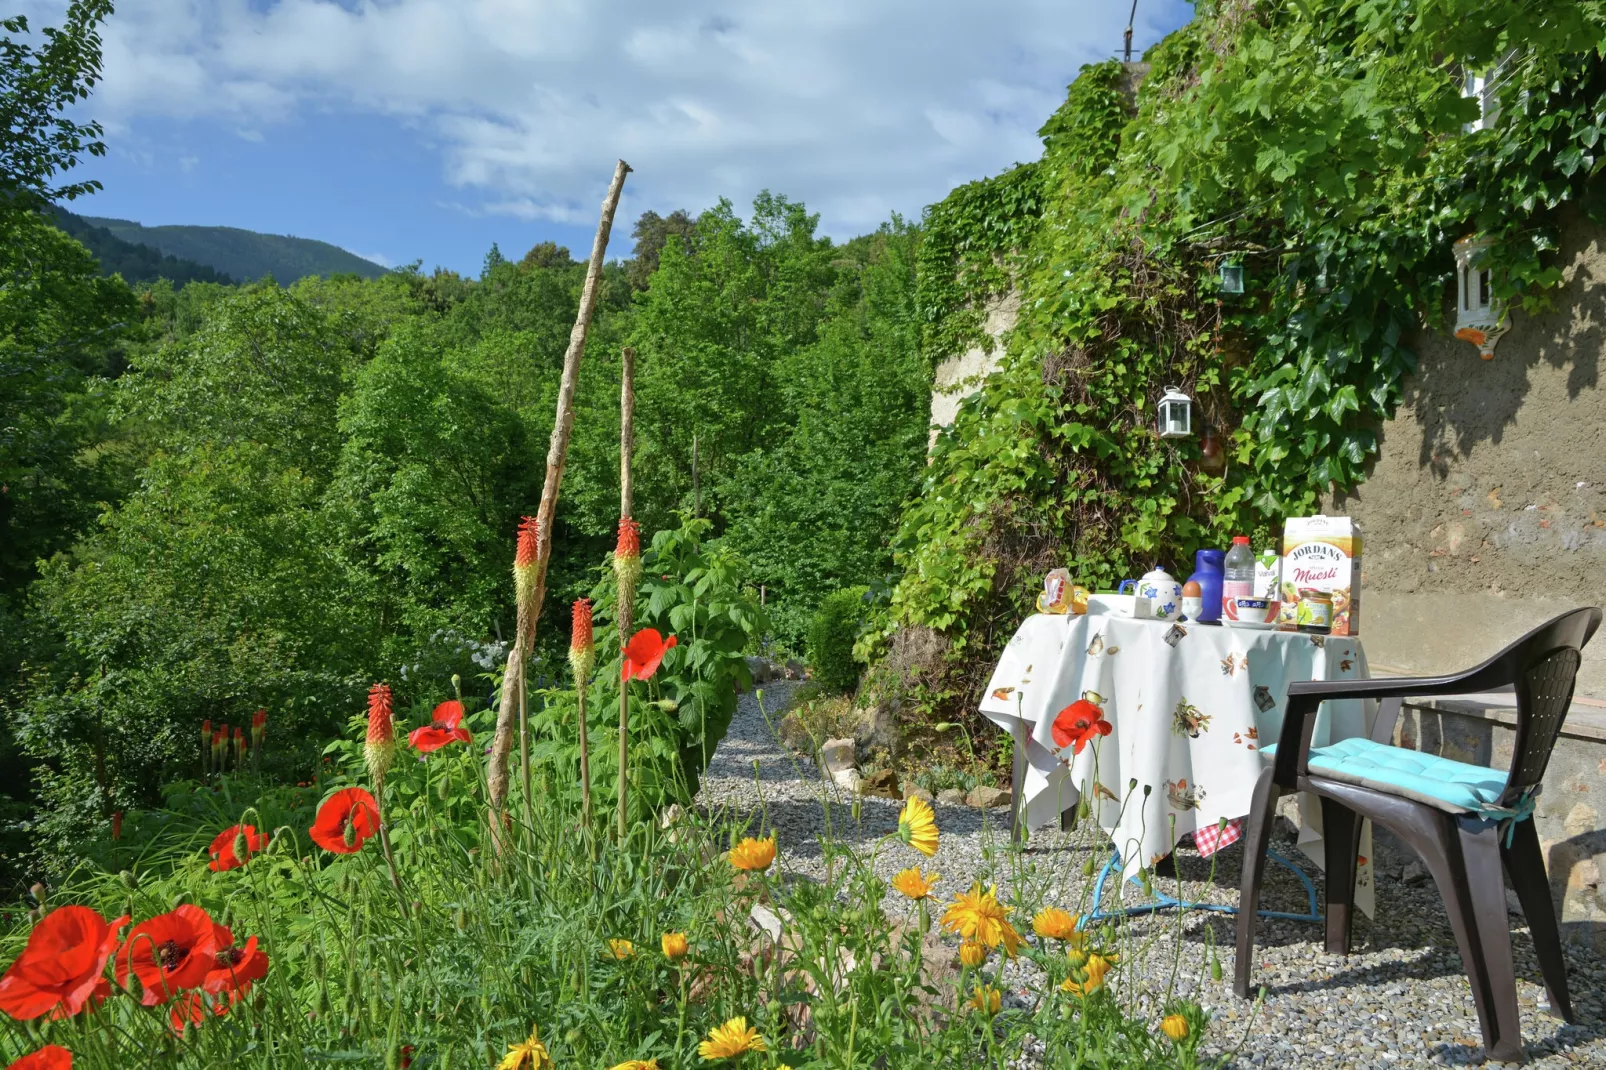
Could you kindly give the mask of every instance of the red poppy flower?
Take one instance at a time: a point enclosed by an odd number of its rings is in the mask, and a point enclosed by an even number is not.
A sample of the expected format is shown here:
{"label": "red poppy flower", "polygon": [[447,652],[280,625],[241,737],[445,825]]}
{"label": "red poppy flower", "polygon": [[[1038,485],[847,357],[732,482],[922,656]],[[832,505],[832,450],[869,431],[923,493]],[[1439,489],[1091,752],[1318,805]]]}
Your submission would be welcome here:
{"label": "red poppy flower", "polygon": [[[209,868],[216,872],[226,871],[244,865],[251,855],[259,852],[267,846],[270,836],[266,833],[259,833],[253,825],[234,825],[220,832],[211,843],[208,850],[211,858]],[[237,841],[240,837],[244,840],[245,857],[239,857],[236,853]]]}
{"label": "red poppy flower", "polygon": [[[202,986],[207,993],[218,996],[227,994],[230,1006],[247,992],[254,982],[266,976],[270,965],[268,957],[258,946],[256,936],[249,937],[244,947],[235,946],[235,937],[227,927],[214,924],[214,936],[217,949],[214,964],[207,974]],[[225,1013],[221,1008],[216,1013]]]}
{"label": "red poppy flower", "polygon": [[674,648],[678,641],[674,634],[664,639],[656,629],[648,628],[637,632],[631,639],[624,650],[624,660],[621,670],[621,681],[632,679],[647,680],[655,673],[668,650]]}
{"label": "red poppy flower", "polygon": [[331,852],[344,854],[355,853],[368,838],[378,831],[379,811],[373,796],[362,788],[352,787],[335,792],[320,807],[310,834],[313,841]]}
{"label": "red poppy flower", "polygon": [[71,1070],[72,1058],[70,1051],[57,1045],[52,1044],[44,1047],[15,1061],[9,1066],[7,1070]]}
{"label": "red poppy flower", "polygon": [[[201,992],[192,990],[180,996],[173,1004],[169,1016],[170,1026],[175,1034],[182,1036],[188,1026],[201,1024],[204,1020],[207,1007],[205,999]],[[226,1007],[215,1011],[220,1014],[226,1012]]]}
{"label": "red poppy flower", "polygon": [[1080,699],[1061,710],[1052,724],[1052,737],[1059,747],[1073,746],[1073,754],[1080,754],[1088,742],[1095,736],[1109,736],[1113,726],[1105,719],[1102,709],[1091,701]]}
{"label": "red poppy flower", "polygon": [[453,741],[472,742],[470,731],[460,726],[465,714],[462,703],[455,700],[448,700],[434,707],[431,725],[415,728],[409,735],[409,742],[422,753],[431,753]]}
{"label": "red poppy flower", "polygon": [[96,911],[87,907],[72,905],[55,909],[34,927],[25,949],[0,980],[0,1009],[14,1019],[29,1020],[50,1013],[56,1018],[76,1015],[93,998],[104,999],[110,992],[103,972],[118,943],[118,932],[130,919],[125,915],[109,923]]}
{"label": "red poppy flower", "polygon": [[140,1000],[143,1005],[152,1006],[169,999],[180,990],[200,986],[214,962],[217,949],[213,922],[204,910],[191,904],[183,904],[171,912],[151,918],[135,926],[117,955],[115,972],[118,982],[126,987],[129,973],[138,978],[142,990]]}

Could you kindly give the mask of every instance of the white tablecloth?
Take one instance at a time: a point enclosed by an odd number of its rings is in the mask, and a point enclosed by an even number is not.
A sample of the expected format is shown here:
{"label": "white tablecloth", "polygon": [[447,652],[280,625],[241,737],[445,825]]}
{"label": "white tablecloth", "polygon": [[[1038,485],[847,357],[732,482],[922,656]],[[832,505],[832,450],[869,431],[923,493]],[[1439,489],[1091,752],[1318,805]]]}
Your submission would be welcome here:
{"label": "white tablecloth", "polygon": [[[1278,741],[1288,684],[1299,680],[1365,678],[1369,672],[1359,639],[1097,615],[1029,616],[1005,648],[979,709],[991,720],[1028,741],[1021,807],[1028,828],[1054,820],[1088,791],[1093,815],[1112,837],[1128,877],[1170,853],[1177,837],[1247,815],[1263,761],[1259,747]],[[1055,744],[1051,726],[1061,709],[1084,696],[1098,703],[1113,726],[1110,736],[1096,738],[1078,755]],[[1368,732],[1374,704],[1346,701],[1325,703],[1317,717],[1313,746]],[[1319,806],[1301,794],[1300,848],[1323,865]],[[1373,907],[1370,826],[1363,833],[1355,903],[1370,915]]]}

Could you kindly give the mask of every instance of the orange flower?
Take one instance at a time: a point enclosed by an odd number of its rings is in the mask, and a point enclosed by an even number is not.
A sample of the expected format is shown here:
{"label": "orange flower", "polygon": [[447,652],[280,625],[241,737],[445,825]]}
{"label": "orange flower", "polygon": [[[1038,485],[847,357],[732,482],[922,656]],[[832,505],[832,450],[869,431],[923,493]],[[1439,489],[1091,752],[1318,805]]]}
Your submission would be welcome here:
{"label": "orange flower", "polygon": [[1056,907],[1047,907],[1035,916],[1032,923],[1034,932],[1044,938],[1060,940],[1070,940],[1077,931],[1078,918]]}
{"label": "orange flower", "polygon": [[968,1004],[971,1008],[989,1016],[997,1015],[1001,1008],[1001,992],[995,987],[988,985],[984,986],[978,982],[973,988],[973,994]]}
{"label": "orange flower", "polygon": [[217,947],[214,923],[204,910],[192,904],[183,904],[171,912],[151,918],[135,926],[117,955],[115,972],[118,983],[127,987],[129,973],[138,978],[141,988],[140,1002],[146,1006],[153,1006],[170,998],[181,990],[201,986],[215,962]]}
{"label": "orange flower", "polygon": [[270,835],[259,832],[253,825],[234,825],[219,833],[211,843],[208,850],[211,860],[209,867],[214,872],[226,871],[244,865],[251,855],[257,853],[267,846]]}
{"label": "orange flower", "polygon": [[370,774],[376,785],[381,784],[394,758],[394,726],[392,716],[393,696],[390,688],[385,683],[376,683],[369,691],[369,718],[364,751],[365,760]]}
{"label": "orange flower", "polygon": [[894,888],[909,899],[918,901],[927,898],[932,894],[935,885],[940,878],[936,874],[924,875],[918,867],[911,867],[895,875],[891,883]]}
{"label": "orange flower", "polygon": [[70,1051],[52,1043],[11,1063],[7,1070],[72,1070],[72,1056]]}
{"label": "orange flower", "polygon": [[959,956],[962,964],[970,968],[978,968],[985,963],[989,953],[986,945],[974,940],[964,940],[960,945]]}
{"label": "orange flower", "polygon": [[535,566],[538,556],[538,523],[536,517],[524,516],[518,528],[515,561],[515,568],[529,568]]}
{"label": "orange flower", "polygon": [[335,792],[320,807],[310,832],[313,841],[333,853],[347,854],[356,852],[368,838],[378,831],[379,819],[378,808],[373,796],[363,788],[351,787]]}
{"label": "orange flower", "polygon": [[1171,1041],[1179,1043],[1188,1037],[1190,1029],[1187,1019],[1179,1014],[1170,1014],[1163,1018],[1161,1024],[1161,1030]]}
{"label": "orange flower", "polygon": [[1085,999],[1103,986],[1106,974],[1114,967],[1113,956],[1108,957],[1095,953],[1088,956],[1085,965],[1074,972],[1081,976],[1068,978],[1060,986],[1061,990]]}
{"label": "orange flower", "polygon": [[414,729],[409,735],[409,742],[422,753],[431,753],[454,741],[472,743],[472,734],[460,725],[465,715],[463,704],[456,700],[447,700],[437,705],[433,711],[431,724]]}
{"label": "orange flower", "polygon": [[770,837],[763,839],[748,837],[742,839],[729,853],[730,864],[736,869],[746,871],[765,871],[773,863],[777,850],[777,839],[774,833]]}
{"label": "orange flower", "polygon": [[1014,957],[1023,940],[1007,920],[1007,908],[997,900],[995,889],[989,888],[985,894],[977,883],[967,893],[960,893],[949,907],[941,920],[942,927],[967,939],[979,941],[990,949],[1002,944],[1007,956]]}
{"label": "orange flower", "polygon": [[57,908],[43,918],[30,933],[25,949],[0,979],[0,1010],[16,1020],[30,1020],[49,1013],[56,1018],[74,1016],[93,999],[104,999],[109,993],[109,985],[104,977],[105,966],[117,945],[119,932],[129,921],[127,914],[109,923],[97,912],[89,907],[71,905]]}
{"label": "orange flower", "polygon": [[636,633],[625,647],[621,675],[621,682],[631,679],[647,680],[656,672],[667,652],[676,646],[679,640],[673,634],[665,638],[655,629],[647,628]]}
{"label": "orange flower", "polygon": [[1109,736],[1113,726],[1105,719],[1102,709],[1091,701],[1080,699],[1061,710],[1054,720],[1051,730],[1056,745],[1062,748],[1072,745],[1074,754],[1080,754],[1088,742],[1095,736]]}
{"label": "orange flower", "polygon": [[685,932],[668,932],[661,935],[661,949],[664,956],[672,962],[677,962],[686,957],[689,952],[689,942]]}

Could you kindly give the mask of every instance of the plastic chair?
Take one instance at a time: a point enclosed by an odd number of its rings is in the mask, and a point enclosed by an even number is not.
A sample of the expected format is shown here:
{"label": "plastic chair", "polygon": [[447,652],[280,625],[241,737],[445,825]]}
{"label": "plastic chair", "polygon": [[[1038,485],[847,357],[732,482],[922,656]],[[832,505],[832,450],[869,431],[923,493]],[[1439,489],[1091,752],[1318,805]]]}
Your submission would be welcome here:
{"label": "plastic chair", "polygon": [[[1257,906],[1277,802],[1282,793],[1309,791],[1321,799],[1326,846],[1327,952],[1348,955],[1359,832],[1363,817],[1387,828],[1421,855],[1445,903],[1473,994],[1488,1058],[1520,1062],[1523,1052],[1502,863],[1527,918],[1552,1008],[1573,1023],[1558,927],[1537,832],[1532,821],[1533,802],[1572,697],[1582,649],[1602,622],[1601,608],[1583,608],[1566,613],[1537,628],[1477,667],[1451,676],[1292,683],[1280,737],[1256,785],[1247,831],[1238,921],[1234,989],[1241,998],[1249,998]],[[1508,774],[1388,745],[1402,698],[1479,693],[1514,684],[1518,714],[1513,762]],[[1324,700],[1356,698],[1382,699],[1372,735],[1311,749],[1316,712]]]}

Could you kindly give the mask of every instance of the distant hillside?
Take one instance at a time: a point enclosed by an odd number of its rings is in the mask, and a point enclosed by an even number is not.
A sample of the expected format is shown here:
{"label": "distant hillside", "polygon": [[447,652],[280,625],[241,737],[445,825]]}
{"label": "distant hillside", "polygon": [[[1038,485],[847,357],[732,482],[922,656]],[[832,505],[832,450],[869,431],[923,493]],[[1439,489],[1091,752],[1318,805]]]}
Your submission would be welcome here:
{"label": "distant hillside", "polygon": [[61,208],[53,206],[51,214],[53,224],[88,248],[98,261],[103,275],[121,274],[124,280],[131,284],[154,281],[159,278],[168,278],[176,287],[194,281],[229,285],[234,281],[227,275],[205,264],[169,255],[149,245],[124,240],[105,228]]}
{"label": "distant hillside", "polygon": [[83,221],[106,230],[125,241],[148,245],[172,256],[195,261],[240,280],[254,280],[270,274],[283,286],[306,276],[351,273],[370,279],[385,274],[387,269],[323,241],[267,234],[231,227],[178,225],[146,227],[131,221],[103,217],[85,216]]}

